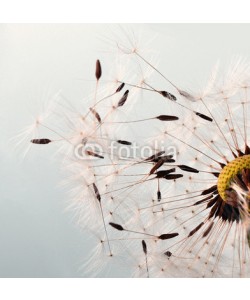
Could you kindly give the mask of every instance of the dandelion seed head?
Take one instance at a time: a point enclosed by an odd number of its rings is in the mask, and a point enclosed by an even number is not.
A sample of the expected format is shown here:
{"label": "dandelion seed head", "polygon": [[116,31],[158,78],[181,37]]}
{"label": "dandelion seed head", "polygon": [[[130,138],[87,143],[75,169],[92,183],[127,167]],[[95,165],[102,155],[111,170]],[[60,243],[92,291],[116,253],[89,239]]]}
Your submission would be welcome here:
{"label": "dandelion seed head", "polygon": [[231,183],[233,177],[234,177],[239,174],[242,170],[246,169],[250,169],[250,155],[245,155],[237,158],[226,165],[221,172],[218,179],[218,191],[222,199],[226,201],[226,191],[229,187]]}
{"label": "dandelion seed head", "polygon": [[[99,58],[96,63],[95,76],[95,91],[88,97],[84,98],[84,107],[73,107],[68,100],[60,101],[56,114],[60,120],[54,127],[49,124],[48,129],[61,138],[51,140],[57,144],[63,157],[63,166],[70,174],[65,181],[70,190],[71,198],[69,209],[73,210],[77,223],[93,237],[93,250],[84,266],[85,271],[92,276],[105,272],[109,273],[111,266],[117,264],[118,268],[129,270],[131,275],[146,277],[212,277],[249,276],[249,137],[249,124],[248,120],[250,76],[248,64],[238,59],[225,76],[220,75],[218,65],[212,73],[208,82],[203,90],[197,92],[182,89],[169,79],[159,66],[159,60],[139,47],[129,35],[125,34],[127,43],[117,41],[118,58],[113,60],[113,70],[107,76],[106,67]],[[45,121],[39,119],[35,126],[41,126]],[[39,141],[40,137],[32,137],[33,141]]]}

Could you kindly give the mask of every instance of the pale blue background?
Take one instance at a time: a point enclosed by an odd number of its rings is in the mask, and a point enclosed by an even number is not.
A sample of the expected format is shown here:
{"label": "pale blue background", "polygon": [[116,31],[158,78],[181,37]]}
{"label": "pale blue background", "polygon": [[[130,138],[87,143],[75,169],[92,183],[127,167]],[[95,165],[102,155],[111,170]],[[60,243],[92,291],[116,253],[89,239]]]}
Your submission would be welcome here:
{"label": "pale blue background", "polygon": [[[31,116],[39,113],[44,99],[60,89],[71,99],[79,99],[88,88],[87,82],[80,84],[79,78],[88,79],[94,75],[88,72],[94,68],[96,58],[104,59],[104,51],[107,44],[107,37],[112,36],[112,32],[120,30],[118,26],[110,25],[0,25],[0,181],[0,277],[77,277],[86,276],[80,267],[92,245],[86,241],[86,235],[75,225],[70,212],[65,212],[67,194],[59,185],[62,178],[58,163],[54,162],[48,149],[38,153],[33,152],[23,161],[18,149],[12,149],[16,145],[9,140],[31,122]],[[160,69],[171,74],[171,80],[185,88],[202,86],[211,69],[218,59],[222,60],[222,67],[227,65],[230,59],[238,55],[250,60],[250,25],[162,24],[132,25],[135,32],[139,29],[145,29],[149,38],[156,33],[160,34],[152,47],[160,52]],[[112,276],[123,275],[116,270]],[[124,29],[129,25],[123,25]]]}

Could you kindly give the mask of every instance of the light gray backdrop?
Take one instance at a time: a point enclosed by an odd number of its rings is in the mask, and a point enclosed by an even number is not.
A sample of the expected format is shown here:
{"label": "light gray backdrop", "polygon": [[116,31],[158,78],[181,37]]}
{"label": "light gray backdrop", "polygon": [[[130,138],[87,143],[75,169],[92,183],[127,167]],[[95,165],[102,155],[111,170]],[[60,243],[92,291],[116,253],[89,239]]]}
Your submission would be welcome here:
{"label": "light gray backdrop", "polygon": [[[120,28],[116,25],[31,25],[11,25],[0,25],[0,182],[0,277],[84,277],[85,273],[80,267],[91,246],[86,240],[86,235],[73,223],[71,212],[65,212],[67,193],[59,185],[62,178],[58,163],[54,161],[48,148],[42,151],[32,151],[26,159],[22,160],[22,148],[13,149],[17,142],[10,139],[32,122],[32,116],[39,114],[43,102],[60,88],[71,101],[79,101],[88,89],[87,81],[78,79],[93,79],[96,58],[103,59],[105,47],[110,47],[108,38],[113,37],[113,32],[119,32]],[[156,33],[160,35],[151,47],[160,52],[160,69],[171,74],[171,79],[185,88],[201,87],[218,58],[225,67],[232,58],[238,55],[250,60],[250,25],[236,24],[227,25],[211,24],[141,24],[132,26],[134,31],[145,29],[149,39]],[[122,276],[116,269],[112,276]],[[121,25],[126,29],[129,25]]]}

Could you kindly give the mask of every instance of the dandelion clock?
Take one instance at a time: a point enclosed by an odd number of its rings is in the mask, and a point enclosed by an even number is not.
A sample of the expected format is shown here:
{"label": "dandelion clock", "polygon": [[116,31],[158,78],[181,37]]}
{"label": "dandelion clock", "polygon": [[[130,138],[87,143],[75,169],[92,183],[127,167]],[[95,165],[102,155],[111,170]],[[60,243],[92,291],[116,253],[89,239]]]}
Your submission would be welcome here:
{"label": "dandelion clock", "polygon": [[[84,96],[84,100],[79,110],[64,95],[63,88],[53,99],[50,112],[35,122],[36,133],[29,131],[30,146],[38,151],[53,144],[57,147],[57,154],[63,167],[66,185],[69,192],[69,209],[73,211],[78,224],[85,232],[94,246],[85,257],[81,268],[87,276],[111,276],[114,267],[126,276],[143,277],[250,277],[250,132],[249,123],[250,71],[249,62],[240,58],[234,59],[225,67],[211,65],[211,71],[205,84],[190,88],[175,78],[171,78],[171,61],[167,69],[161,65],[160,49],[154,49],[154,42],[136,33],[120,27],[119,32],[105,39],[104,46],[111,57],[112,63],[98,55],[89,68],[93,92]],[[179,72],[183,71],[177,55],[171,58]]]}

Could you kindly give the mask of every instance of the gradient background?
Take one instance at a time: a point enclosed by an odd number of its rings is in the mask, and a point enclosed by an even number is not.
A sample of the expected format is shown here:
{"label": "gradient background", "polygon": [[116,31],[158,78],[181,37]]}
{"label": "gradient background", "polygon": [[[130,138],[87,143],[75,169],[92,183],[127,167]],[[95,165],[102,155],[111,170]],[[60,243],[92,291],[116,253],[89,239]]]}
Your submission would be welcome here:
{"label": "gradient background", "polygon": [[[114,32],[121,33],[121,28],[116,25],[81,24],[77,25],[1,24],[0,31],[0,180],[0,277],[86,277],[81,265],[92,246],[84,232],[75,225],[71,212],[64,212],[68,200],[66,191],[59,185],[62,178],[59,162],[55,161],[50,149],[44,147],[42,151],[31,151],[26,159],[22,159],[22,148],[16,147],[16,141],[10,140],[26,126],[32,123],[32,116],[39,114],[45,101],[60,89],[72,101],[78,101],[93,89],[93,81],[95,62],[97,57],[107,65],[112,62],[105,53],[105,49],[110,49],[109,38],[114,38]],[[177,85],[187,89],[201,88],[215,63],[220,59],[223,70],[234,57],[242,57],[249,61],[250,57],[250,42],[249,38],[250,24],[142,24],[138,25],[121,25],[124,30],[133,28],[135,33],[143,29],[150,40],[157,32],[158,36],[151,47],[159,51],[160,69],[170,77]],[[121,276],[118,269],[113,271],[112,276]]]}

